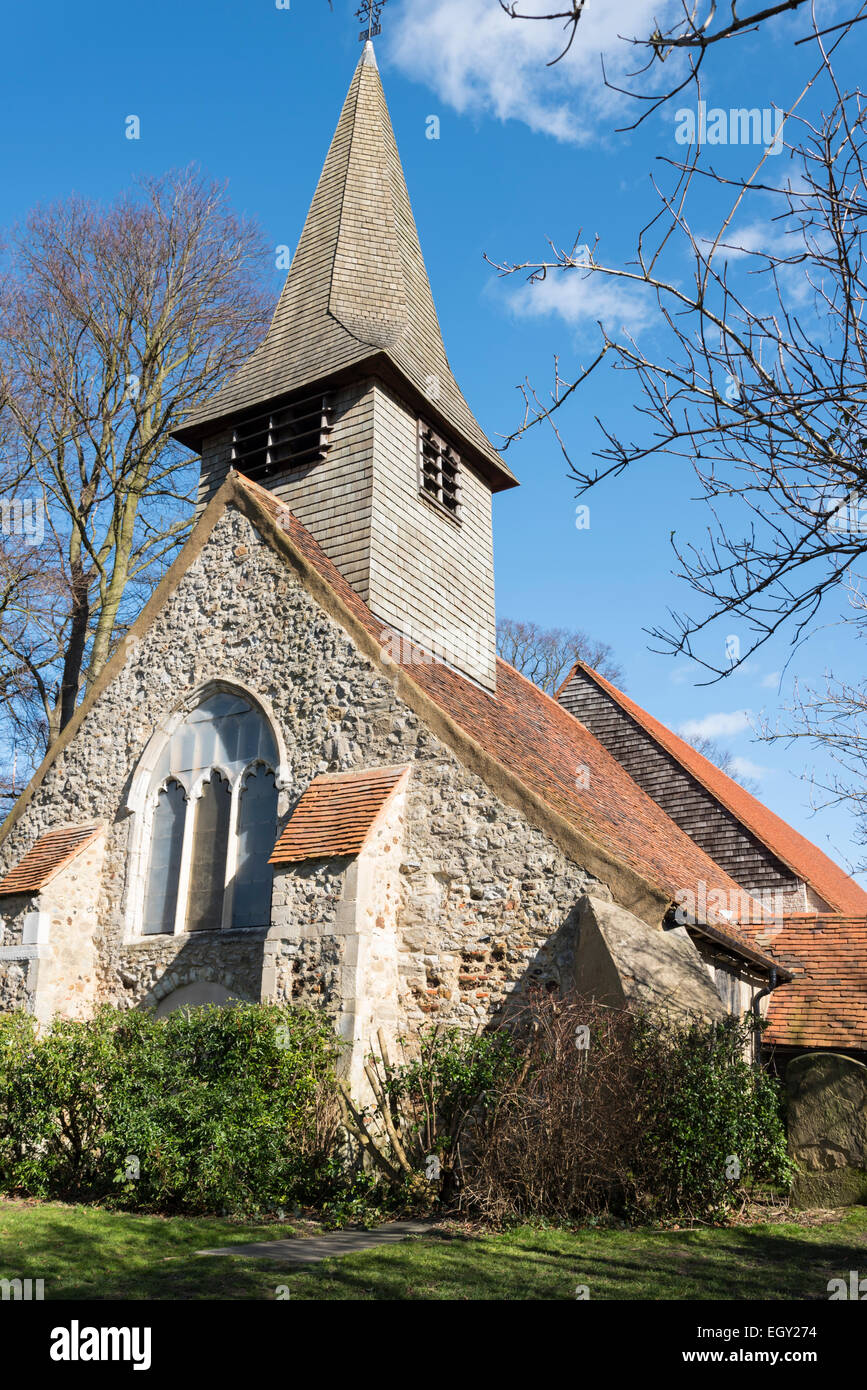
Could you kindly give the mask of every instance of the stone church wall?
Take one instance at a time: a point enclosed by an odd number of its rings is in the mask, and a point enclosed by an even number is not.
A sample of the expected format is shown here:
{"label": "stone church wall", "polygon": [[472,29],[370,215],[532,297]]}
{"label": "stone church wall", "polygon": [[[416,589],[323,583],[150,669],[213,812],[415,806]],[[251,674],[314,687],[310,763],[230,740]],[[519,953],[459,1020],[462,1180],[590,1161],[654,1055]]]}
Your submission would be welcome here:
{"label": "stone church wall", "polygon": [[[0,847],[0,869],[9,869],[43,832],[59,824],[101,819],[106,825],[105,855],[93,939],[97,999],[129,1006],[160,1000],[173,988],[208,978],[246,998],[267,994],[340,1011],[348,938],[337,928],[347,897],[349,866],[345,860],[306,863],[277,876],[272,932],[217,932],[128,940],[130,813],[125,810],[131,776],[155,728],[182,697],[212,678],[239,682],[269,700],[285,740],[289,785],[281,795],[279,828],[314,774],[373,766],[411,764],[393,931],[401,1017],[409,1026],[434,1017],[471,1025],[490,1016],[520,984],[554,985],[571,974],[575,903],[585,890],[605,898],[608,893],[517,812],[498,800],[398,699],[390,682],[320,608],[245,517],[230,507],[144,637],[132,645],[124,669],[100,696]],[[14,989],[7,969],[5,990]]]}

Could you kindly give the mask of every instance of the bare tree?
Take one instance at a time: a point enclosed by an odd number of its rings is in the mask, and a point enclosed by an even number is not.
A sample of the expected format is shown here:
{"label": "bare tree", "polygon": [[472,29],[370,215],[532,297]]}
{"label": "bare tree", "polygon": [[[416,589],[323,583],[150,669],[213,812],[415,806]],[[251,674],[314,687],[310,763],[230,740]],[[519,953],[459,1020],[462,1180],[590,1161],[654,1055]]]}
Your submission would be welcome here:
{"label": "bare tree", "polygon": [[[867,847],[867,684],[863,681],[838,679],[830,669],[818,677],[795,680],[791,700],[774,720],[763,718],[758,727],[758,736],[765,742],[784,742],[791,746],[811,748],[822,753],[825,766],[821,772],[808,765],[802,777],[810,784],[812,808],[816,811],[841,804],[853,813],[855,824],[854,842]],[[850,586],[850,601],[853,612],[851,630],[861,642],[867,640],[867,596],[859,584]],[[867,870],[867,856],[862,856],[860,862],[852,866],[852,870]]]}
{"label": "bare tree", "polygon": [[[40,578],[30,570],[7,572],[9,631],[0,630],[0,647],[10,665],[7,689],[32,690],[39,703],[44,737],[50,742],[70,720],[81,690],[97,678],[129,616],[173,558],[189,527],[196,470],[187,451],[171,442],[171,433],[195,404],[213,392],[262,335],[270,302],[260,283],[265,248],[258,229],[233,213],[224,188],[191,169],[144,180],[106,209],[77,197],[33,213],[11,240],[0,311],[0,385],[7,463],[45,503],[45,570],[52,575],[53,623],[44,612]],[[6,702],[6,714],[16,716],[16,701]]]}
{"label": "bare tree", "polygon": [[[634,128],[666,102],[697,81],[707,56],[719,47],[731,48],[730,41],[762,29],[773,31],[773,22],[794,11],[805,11],[805,33],[795,41],[796,45],[848,30],[867,17],[864,5],[852,0],[848,15],[831,25],[819,28],[815,20],[813,0],[755,0],[739,13],[739,0],[724,4],[714,0],[683,0],[663,28],[655,20],[645,33],[620,36],[625,45],[637,51],[638,67],[629,75],[635,85],[627,90],[609,81],[602,63],[604,85],[635,98],[645,109],[630,128]],[[540,0],[541,8],[531,12],[521,0],[498,0],[501,8],[512,20],[559,23],[565,34],[565,42],[547,66],[552,66],[567,57],[579,33],[587,0],[570,0],[560,9]],[[666,61],[669,65],[659,91],[644,90],[647,78],[660,75]]]}
{"label": "bare tree", "polygon": [[[698,151],[686,162],[667,161],[677,173],[674,191],[662,195],[662,212],[641,234],[634,266],[605,264],[598,244],[580,255],[558,251],[548,262],[498,265],[504,275],[524,270],[533,281],[554,273],[600,275],[642,288],[655,299],[664,336],[661,350],[650,356],[632,336],[603,334],[594,362],[569,382],[557,373],[548,399],[524,384],[525,417],[508,442],[543,422],[553,425],[580,493],[663,453],[691,462],[711,517],[704,541],[672,542],[680,573],[704,603],[697,615],[675,614],[672,626],[653,631],[665,650],[691,655],[716,679],[727,676],[789,623],[796,643],[808,633],[825,598],[838,597],[842,580],[867,551],[867,508],[861,516],[861,499],[867,496],[867,339],[865,335],[865,107],[860,93],[840,93],[828,65],[823,71],[834,87],[834,105],[816,121],[792,113],[785,124],[792,168],[781,187],[767,179],[766,154],[750,177],[731,185],[731,206],[716,237],[704,239],[691,228],[685,209],[687,190],[697,176],[730,182],[697,166]],[[600,424],[604,438],[593,465],[573,460],[555,417],[577,388],[606,360],[635,377],[639,387],[638,415],[648,427],[645,437],[626,437],[621,419]],[[692,265],[691,283],[666,273],[665,256],[675,238]],[[759,248],[738,237],[749,199],[766,231]],[[741,628],[736,647],[698,643],[737,617]]]}
{"label": "bare tree", "polygon": [[[866,106],[861,91],[841,88],[831,63],[839,38],[827,48],[818,40],[821,59],[788,112],[780,112],[773,140],[788,156],[784,178],[777,179],[768,146],[750,173],[732,180],[707,167],[698,141],[684,160],[666,159],[672,187],[659,189],[659,212],[640,232],[633,263],[607,262],[602,244],[553,250],[545,261],[498,264],[500,274],[601,276],[647,295],[657,311],[653,329],[638,336],[601,327],[601,342],[589,365],[565,378],[556,359],[553,389],[543,394],[524,382],[524,417],[507,442],[544,423],[554,430],[580,494],[665,453],[690,462],[709,516],[704,536],[671,537],[678,572],[698,600],[695,611],[677,613],[651,633],[660,649],[692,657],[712,681],[727,677],[777,635],[788,634],[793,652],[830,616],[856,634],[864,628],[865,612],[842,614],[844,596],[858,581],[867,548],[867,267],[863,251],[867,225]],[[842,774],[825,782],[827,795],[864,810],[859,786],[865,697],[863,684],[835,682],[832,675],[823,690],[814,686],[795,699],[788,726],[766,732],[767,737],[806,739],[837,758]],[[604,362],[630,374],[637,386],[637,428],[628,434],[623,417],[598,421],[603,440],[592,459],[574,458],[561,423],[563,408]],[[691,224],[687,199],[698,179],[729,199],[715,236],[702,237]]]}
{"label": "bare tree", "polygon": [[706,736],[688,738],[684,736],[686,742],[746,790],[755,795],[759,788],[755,780],[740,770],[737,757],[731,750],[721,745],[715,740]]}
{"label": "bare tree", "polygon": [[497,621],[497,647],[499,655],[542,689],[552,694],[556,692],[574,662],[580,660],[622,688],[624,678],[622,669],[616,661],[610,645],[592,639],[582,632],[558,628],[543,629],[536,623],[504,617]]}

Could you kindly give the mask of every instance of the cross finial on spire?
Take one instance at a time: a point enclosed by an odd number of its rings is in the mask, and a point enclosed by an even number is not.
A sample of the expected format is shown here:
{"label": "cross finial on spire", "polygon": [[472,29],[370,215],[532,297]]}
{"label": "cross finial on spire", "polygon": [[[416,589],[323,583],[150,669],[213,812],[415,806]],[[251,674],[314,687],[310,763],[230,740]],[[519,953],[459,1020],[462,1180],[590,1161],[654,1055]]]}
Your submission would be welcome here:
{"label": "cross finial on spire", "polygon": [[365,26],[359,36],[360,41],[368,41],[381,33],[380,17],[383,6],[387,3],[387,0],[365,0],[356,12],[356,16]]}

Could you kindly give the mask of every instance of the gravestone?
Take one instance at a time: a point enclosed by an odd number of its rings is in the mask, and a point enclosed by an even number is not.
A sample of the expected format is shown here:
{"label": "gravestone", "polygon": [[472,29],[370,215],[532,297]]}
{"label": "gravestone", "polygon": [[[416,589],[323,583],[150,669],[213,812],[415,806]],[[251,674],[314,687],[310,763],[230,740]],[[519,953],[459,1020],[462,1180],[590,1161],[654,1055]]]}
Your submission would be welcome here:
{"label": "gravestone", "polygon": [[811,1053],[797,1058],[789,1064],[786,1077],[789,1103],[788,1134],[790,1155],[798,1165],[798,1172],[793,1182],[792,1197],[798,1207],[831,1207],[867,1203],[867,1066],[844,1055],[831,1053]]}

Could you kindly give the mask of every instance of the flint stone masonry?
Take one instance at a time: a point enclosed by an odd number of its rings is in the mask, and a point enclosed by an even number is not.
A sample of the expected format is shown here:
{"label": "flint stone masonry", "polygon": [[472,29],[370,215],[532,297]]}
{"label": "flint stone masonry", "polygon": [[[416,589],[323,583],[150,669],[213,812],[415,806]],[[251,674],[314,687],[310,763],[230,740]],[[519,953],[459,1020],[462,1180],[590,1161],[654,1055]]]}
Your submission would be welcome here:
{"label": "flint stone masonry", "polygon": [[[0,848],[0,869],[10,868],[40,835],[59,820],[101,819],[106,825],[101,883],[92,923],[93,999],[130,1007],[155,1002],[198,980],[213,980],[248,998],[275,997],[327,1007],[338,1019],[353,1012],[349,973],[357,968],[358,933],[346,935],[345,920],[373,900],[358,891],[363,866],[343,860],[296,865],[276,876],[271,932],[219,932],[128,940],[126,936],[130,815],[125,808],[132,774],[155,729],[180,700],[210,680],[236,681],[269,700],[285,742],[289,785],[281,795],[278,831],[310,780],[319,773],[407,763],[412,768],[402,809],[401,852],[388,874],[388,900],[372,919],[382,935],[367,964],[378,1009],[397,984],[389,1009],[395,1021],[410,1028],[431,1017],[472,1026],[496,1014],[520,985],[558,986],[572,979],[576,901],[588,888],[603,899],[609,891],[564,855],[543,833],[501,801],[428,730],[342,629],[317,606],[288,565],[266,545],[248,519],[230,507],[142,639],[132,645],[124,669],[98,698],[69,746],[61,753]],[[10,962],[0,962],[0,989],[21,993]]]}
{"label": "flint stone masonry", "polygon": [[264,928],[186,934],[181,936],[148,936],[122,945],[117,956],[117,975],[128,996],[147,1007],[155,1007],[176,990],[200,982],[220,984],[251,1003],[260,999]]}
{"label": "flint stone masonry", "polygon": [[41,924],[32,894],[19,894],[0,898],[0,1012],[22,1009],[33,1012],[37,978],[38,948],[37,941]]}
{"label": "flint stone masonry", "polygon": [[792,1186],[792,1197],[797,1206],[843,1206],[867,1203],[867,1065],[841,1054],[813,1052],[792,1060],[787,1068],[789,1152],[799,1169]]}
{"label": "flint stone masonry", "polygon": [[33,1012],[37,981],[38,956],[36,947],[8,947],[0,947],[0,1012],[11,1012],[17,1010]]}

